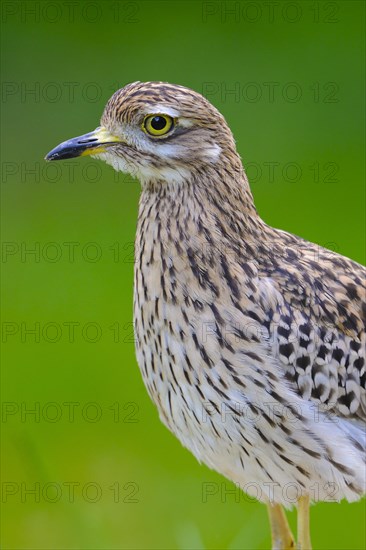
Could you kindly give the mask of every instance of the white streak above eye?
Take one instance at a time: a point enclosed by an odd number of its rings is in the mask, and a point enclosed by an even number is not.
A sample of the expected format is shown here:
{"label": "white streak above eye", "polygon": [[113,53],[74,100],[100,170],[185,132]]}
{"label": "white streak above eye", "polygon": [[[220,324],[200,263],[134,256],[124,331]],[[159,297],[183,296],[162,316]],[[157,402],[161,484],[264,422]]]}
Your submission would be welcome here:
{"label": "white streak above eye", "polygon": [[150,106],[146,106],[145,113],[143,114],[148,115],[166,114],[174,118],[178,118],[180,114],[177,110],[167,106],[163,104],[156,104],[158,105]]}

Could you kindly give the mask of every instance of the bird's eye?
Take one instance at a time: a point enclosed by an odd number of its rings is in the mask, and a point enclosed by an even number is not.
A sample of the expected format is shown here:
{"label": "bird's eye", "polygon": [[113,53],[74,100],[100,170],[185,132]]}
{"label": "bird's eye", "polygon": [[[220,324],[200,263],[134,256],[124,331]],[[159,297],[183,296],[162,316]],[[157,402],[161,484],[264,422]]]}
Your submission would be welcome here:
{"label": "bird's eye", "polygon": [[143,126],[144,131],[153,136],[162,136],[168,133],[173,127],[174,119],[167,115],[162,115],[149,115],[144,119]]}

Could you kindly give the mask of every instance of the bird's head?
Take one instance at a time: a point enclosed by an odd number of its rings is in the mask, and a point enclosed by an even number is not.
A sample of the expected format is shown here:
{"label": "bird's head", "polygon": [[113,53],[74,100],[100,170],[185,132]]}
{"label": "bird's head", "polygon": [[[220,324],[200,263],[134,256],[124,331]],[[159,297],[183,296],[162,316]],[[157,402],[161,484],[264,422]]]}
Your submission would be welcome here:
{"label": "bird's head", "polygon": [[230,152],[235,155],[235,146],[233,138],[224,118],[203,96],[185,87],[161,82],[135,82],[115,92],[108,102],[101,119],[101,125],[94,131],[62,143],[46,155],[46,160],[59,160],[88,155],[104,160],[118,170],[129,173],[138,178],[143,183],[153,181],[182,181],[190,178],[193,172],[204,170],[217,163]]}

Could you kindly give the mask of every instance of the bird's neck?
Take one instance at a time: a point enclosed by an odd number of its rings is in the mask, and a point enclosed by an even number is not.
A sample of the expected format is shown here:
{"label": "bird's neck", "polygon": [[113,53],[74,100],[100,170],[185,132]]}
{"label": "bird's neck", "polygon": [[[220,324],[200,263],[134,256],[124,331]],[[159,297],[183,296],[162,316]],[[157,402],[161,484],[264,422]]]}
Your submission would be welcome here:
{"label": "bird's neck", "polygon": [[196,250],[200,248],[212,250],[224,247],[235,248],[235,243],[250,242],[254,243],[263,240],[266,226],[257,213],[247,179],[239,157],[235,155],[223,160],[218,166],[213,164],[201,169],[196,169],[186,181],[177,182],[171,181],[150,181],[143,186],[139,208],[138,237],[142,241],[136,245],[149,243],[158,246],[169,254],[173,242],[179,251],[179,246]]}

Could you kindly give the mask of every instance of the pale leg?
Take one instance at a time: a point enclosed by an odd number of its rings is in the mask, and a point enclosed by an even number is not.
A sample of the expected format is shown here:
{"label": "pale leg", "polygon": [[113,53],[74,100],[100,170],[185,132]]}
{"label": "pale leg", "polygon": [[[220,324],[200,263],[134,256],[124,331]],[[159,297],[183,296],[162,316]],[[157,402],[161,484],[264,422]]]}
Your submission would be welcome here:
{"label": "pale leg", "polygon": [[295,548],[295,541],[289,526],[286,515],[281,505],[277,504],[272,505],[268,503],[267,507],[270,521],[272,538],[272,550],[290,550]]}
{"label": "pale leg", "polygon": [[308,495],[300,497],[298,504],[298,546],[297,546],[299,550],[311,550],[310,529],[309,522],[310,524],[309,508],[310,510],[310,500]]}

